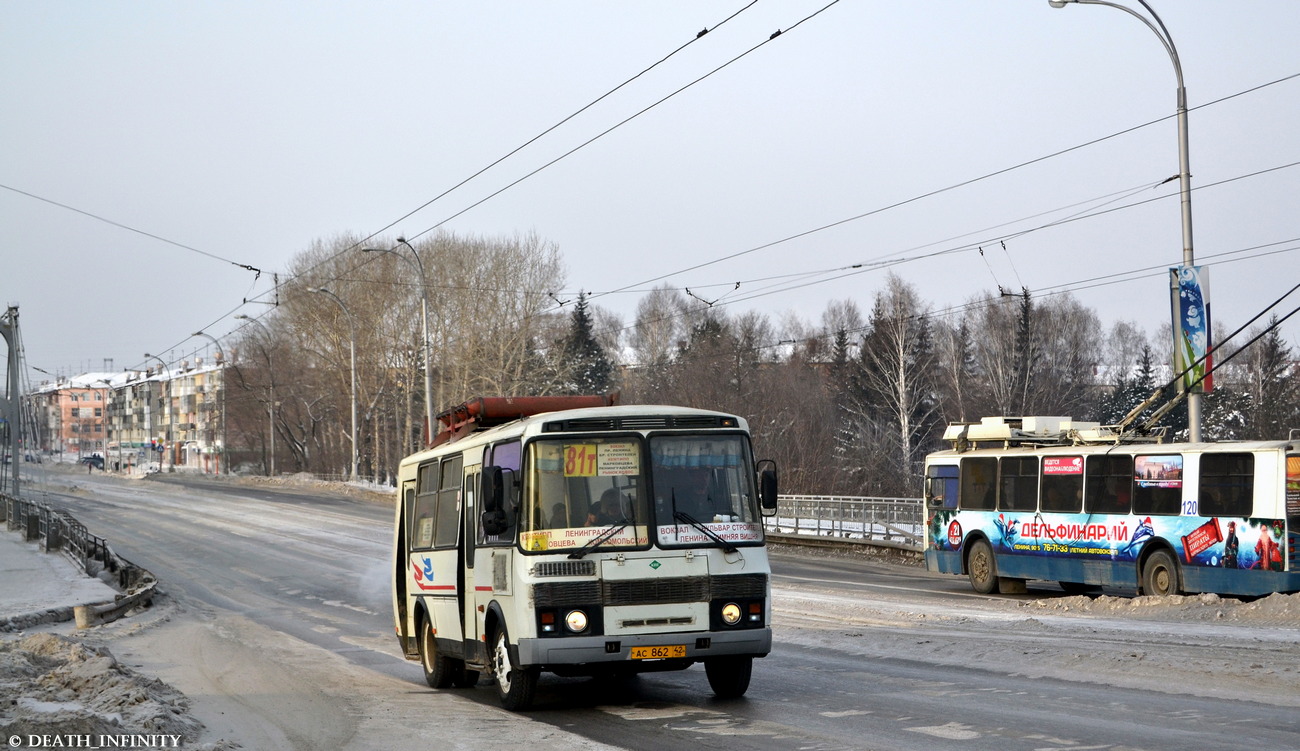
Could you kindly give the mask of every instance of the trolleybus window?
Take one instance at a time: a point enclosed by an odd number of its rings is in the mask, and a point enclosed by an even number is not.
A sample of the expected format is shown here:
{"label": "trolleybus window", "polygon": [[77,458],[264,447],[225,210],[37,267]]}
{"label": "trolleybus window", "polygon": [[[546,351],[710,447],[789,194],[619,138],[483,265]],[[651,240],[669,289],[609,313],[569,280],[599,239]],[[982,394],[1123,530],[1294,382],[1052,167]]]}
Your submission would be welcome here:
{"label": "trolleybus window", "polygon": [[962,458],[961,463],[960,494],[959,507],[963,509],[982,510],[994,510],[996,505],[995,481],[997,474],[997,458],[981,457],[979,458]]}
{"label": "trolleybus window", "polygon": [[1139,455],[1134,458],[1134,479],[1133,512],[1139,514],[1178,515],[1183,510],[1181,506],[1183,483],[1183,456],[1179,454],[1166,454],[1162,455]]}
{"label": "trolleybus window", "polygon": [[958,469],[956,465],[931,465],[928,470],[925,489],[928,505],[932,507],[953,509],[957,507]]}
{"label": "trolleybus window", "polygon": [[1132,456],[1120,454],[1089,456],[1086,461],[1085,506],[1086,512],[1092,514],[1116,513],[1125,514],[1130,512],[1133,480],[1134,476]]}
{"label": "trolleybus window", "polygon": [[1024,511],[1033,511],[1037,509],[1038,501],[1038,458],[1031,456],[1025,457],[1002,457],[1000,464],[1000,479],[1001,491],[998,505],[1001,510]]}
{"label": "trolleybus window", "polygon": [[1246,517],[1252,514],[1253,502],[1254,456],[1249,453],[1234,453],[1208,454],[1201,455],[1199,489],[1200,493],[1199,512],[1201,516],[1225,516]]}
{"label": "trolleybus window", "polygon": [[1042,508],[1043,512],[1066,513],[1078,513],[1082,507],[1084,471],[1083,456],[1045,456],[1042,460]]}

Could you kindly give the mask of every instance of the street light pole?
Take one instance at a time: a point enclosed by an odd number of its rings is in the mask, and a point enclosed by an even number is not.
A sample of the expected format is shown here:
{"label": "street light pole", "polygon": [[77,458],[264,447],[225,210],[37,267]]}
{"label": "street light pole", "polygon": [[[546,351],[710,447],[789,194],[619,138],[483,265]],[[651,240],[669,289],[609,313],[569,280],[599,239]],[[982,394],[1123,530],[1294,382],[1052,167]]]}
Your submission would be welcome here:
{"label": "street light pole", "polygon": [[357,440],[357,382],[356,359],[356,325],[354,316],[338,296],[328,289],[323,287],[310,290],[325,295],[332,299],[343,311],[348,317],[350,328],[350,364],[351,386],[350,402],[351,410],[351,459],[350,464],[351,480],[355,482],[357,478],[359,459]]}
{"label": "street light pole", "polygon": [[[269,457],[268,476],[273,477],[275,473],[275,399],[272,356],[269,349],[262,347],[268,362],[268,386],[269,402],[268,406],[269,424]],[[235,319],[248,321],[261,327],[266,333],[269,341],[272,335],[270,329],[258,319],[242,314],[234,315]]]}
{"label": "street light pole", "polygon": [[226,382],[225,368],[227,362],[219,341],[214,337],[202,331],[198,331],[191,335],[205,337],[213,343],[217,350],[221,365],[220,421],[221,445],[218,455],[219,466],[218,474],[223,473],[229,475],[227,447],[226,416]]}
{"label": "street light pole", "polygon": [[362,252],[373,252],[390,253],[411,263],[416,270],[418,276],[421,301],[423,348],[425,370],[424,377],[424,387],[426,422],[426,444],[434,438],[434,403],[432,395],[432,384],[427,291],[423,264],[419,254],[404,238],[398,237],[398,243],[407,247],[410,251],[414,261],[393,249],[377,248],[361,248]]}
{"label": "street light pole", "polygon": [[[103,421],[105,437],[104,442],[104,453],[105,468],[107,472],[109,456],[109,446],[111,435],[112,416],[111,409],[113,398],[109,396],[115,392],[115,387],[107,380],[99,379],[91,383],[92,388],[95,384],[103,384],[105,388],[103,399],[104,404],[103,413]],[[121,436],[119,430],[118,441],[118,460],[115,471],[121,471],[122,455]]]}
{"label": "street light pole", "polygon": [[[1108,6],[1125,12],[1139,20],[1155,34],[1168,54],[1173,64],[1177,85],[1177,108],[1176,113],[1179,147],[1179,175],[1181,210],[1181,225],[1183,244],[1183,265],[1189,268],[1194,265],[1191,200],[1188,119],[1186,94],[1180,60],[1172,37],[1161,19],[1146,0],[1137,0],[1152,18],[1150,19],[1126,6],[1104,0],[1048,0],[1051,7],[1062,8],[1071,3]],[[1187,394],[1189,429],[1189,439],[1193,442],[1201,442],[1202,392],[1192,391]]]}
{"label": "street light pole", "polygon": [[144,357],[154,359],[158,361],[163,371],[168,371],[167,386],[167,399],[168,425],[167,429],[166,442],[173,445],[168,446],[166,450],[169,456],[170,471],[175,472],[175,463],[173,429],[174,409],[171,403],[173,396],[172,380],[165,362],[157,356],[145,352]]}

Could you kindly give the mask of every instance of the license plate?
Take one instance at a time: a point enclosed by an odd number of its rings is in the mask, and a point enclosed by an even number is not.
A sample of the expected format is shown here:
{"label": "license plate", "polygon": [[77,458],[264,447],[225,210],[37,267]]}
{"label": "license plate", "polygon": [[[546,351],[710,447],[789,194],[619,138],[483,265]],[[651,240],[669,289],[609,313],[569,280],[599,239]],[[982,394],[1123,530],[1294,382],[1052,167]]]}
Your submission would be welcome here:
{"label": "license plate", "polygon": [[686,657],[686,645],[668,645],[666,646],[646,646],[632,647],[630,651],[630,659],[653,659],[682,658]]}

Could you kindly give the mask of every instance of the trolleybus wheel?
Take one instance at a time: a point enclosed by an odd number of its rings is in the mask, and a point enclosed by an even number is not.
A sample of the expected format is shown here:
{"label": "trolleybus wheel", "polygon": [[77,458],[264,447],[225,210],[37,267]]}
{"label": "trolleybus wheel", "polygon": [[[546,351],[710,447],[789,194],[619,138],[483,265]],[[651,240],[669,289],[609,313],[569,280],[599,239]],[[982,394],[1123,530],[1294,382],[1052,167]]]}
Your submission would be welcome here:
{"label": "trolleybus wheel", "polygon": [[454,660],[443,655],[437,646],[432,626],[428,617],[421,617],[418,643],[422,666],[426,682],[431,688],[442,689],[447,688],[452,685],[456,665]]}
{"label": "trolleybus wheel", "polygon": [[504,626],[497,630],[494,641],[495,646],[491,658],[491,665],[497,685],[499,697],[503,707],[511,711],[525,711],[532,703],[540,670],[536,667],[522,668],[513,664],[510,657],[508,635]]}
{"label": "trolleybus wheel", "polygon": [[974,590],[982,594],[996,593],[998,589],[998,577],[996,564],[992,548],[986,540],[980,539],[973,543],[970,550],[967,563],[969,579]]}
{"label": "trolleybus wheel", "polygon": [[737,698],[745,694],[751,679],[753,658],[746,656],[712,657],[704,661],[706,674],[710,686],[717,697],[724,699]]}
{"label": "trolleybus wheel", "polygon": [[1177,568],[1173,558],[1167,551],[1161,550],[1153,553],[1146,561],[1142,570],[1142,593],[1148,595],[1170,595],[1179,593],[1178,576]]}

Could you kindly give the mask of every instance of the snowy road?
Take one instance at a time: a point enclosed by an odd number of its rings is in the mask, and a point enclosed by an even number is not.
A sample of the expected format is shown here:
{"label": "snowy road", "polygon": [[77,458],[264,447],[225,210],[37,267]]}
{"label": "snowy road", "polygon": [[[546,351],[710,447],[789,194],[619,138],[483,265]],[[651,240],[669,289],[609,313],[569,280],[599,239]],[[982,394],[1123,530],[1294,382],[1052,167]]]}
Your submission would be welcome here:
{"label": "snowy road", "polygon": [[1295,595],[1249,603],[1190,598],[1068,598],[1048,588],[1005,599],[975,596],[960,578],[930,576],[913,568],[852,560],[776,555],[776,651],[757,665],[747,699],[725,703],[712,699],[701,669],[648,676],[623,684],[543,677],[536,711],[516,716],[498,709],[491,687],[435,693],[424,686],[418,667],[397,658],[388,601],[389,505],[309,487],[191,483],[172,479],[130,482],[99,476],[69,475],[75,490],[50,485],[51,502],[65,506],[124,556],[156,573],[172,602],[103,630],[118,658],[174,685],[194,701],[193,714],[208,726],[204,741],[230,740],[250,749],[343,749],[412,748],[436,739],[442,748],[514,747],[584,749],[736,748],[738,735],[746,749],[1112,749],[1300,748],[1300,602]]}

